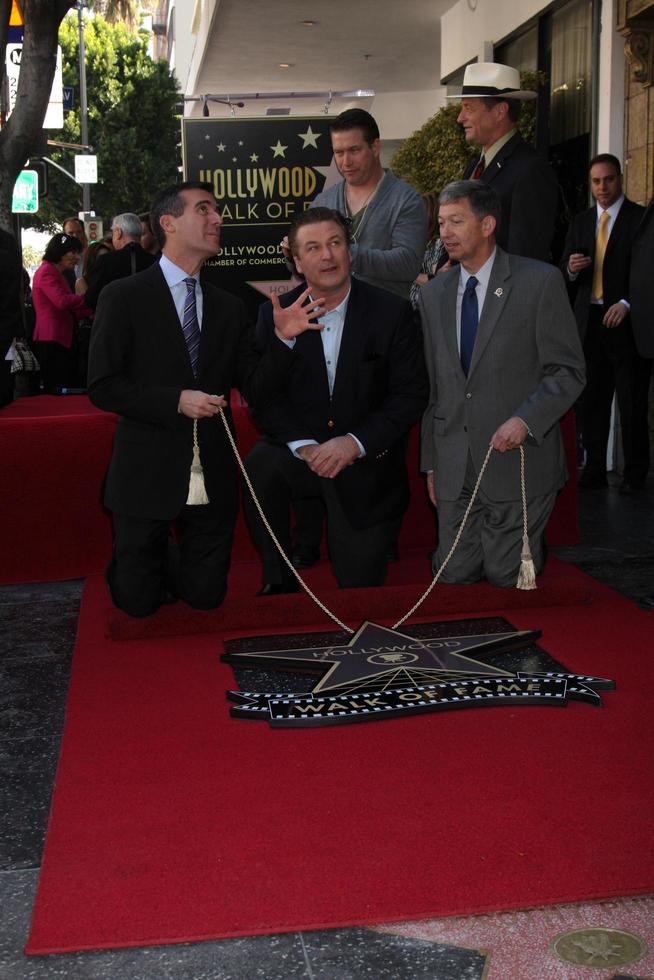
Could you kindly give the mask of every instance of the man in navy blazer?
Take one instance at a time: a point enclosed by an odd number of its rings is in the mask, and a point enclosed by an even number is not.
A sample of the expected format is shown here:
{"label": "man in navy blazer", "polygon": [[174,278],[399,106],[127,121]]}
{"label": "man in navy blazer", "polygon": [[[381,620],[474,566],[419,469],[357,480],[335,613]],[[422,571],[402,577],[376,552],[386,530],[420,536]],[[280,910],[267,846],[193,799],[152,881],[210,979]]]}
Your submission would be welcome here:
{"label": "man in navy blazer", "polygon": [[[599,154],[591,160],[589,170],[591,190],[596,202],[592,207],[574,217],[569,228],[562,260],[562,268],[568,281],[576,320],[586,359],[587,385],[580,408],[582,439],[586,454],[586,462],[578,483],[586,489],[607,486],[606,459],[613,396],[615,391],[619,407],[624,459],[623,480],[619,491],[631,493],[643,488],[649,465],[649,440],[647,420],[647,400],[651,363],[639,355],[635,344],[630,315],[630,274],[632,246],[644,212],[643,208],[623,195],[620,161],[611,154]],[[601,267],[596,275],[596,240],[601,219],[607,222],[608,241]]]}
{"label": "man in navy blazer", "polygon": [[[292,344],[293,363],[277,396],[264,400],[254,418],[265,435],[246,460],[248,472],[268,520],[286,553],[290,553],[289,502],[322,496],[327,509],[329,550],[334,572],[341,588],[383,584],[389,548],[398,519],[408,504],[408,483],[405,462],[405,436],[421,414],[427,399],[427,381],[421,344],[410,304],[405,299],[351,277],[348,224],[339,211],[316,206],[295,217],[289,229],[289,248],[306,284],[260,308],[256,340],[265,354],[275,342],[275,331],[299,336]],[[296,590],[296,583],[277,551],[247,496],[246,513],[263,562],[263,595]]]}
{"label": "man in navy blazer", "polygon": [[[188,182],[162,190],[151,207],[152,222],[163,251],[162,259],[140,273],[109,283],[102,291],[93,325],[89,367],[89,393],[94,405],[120,415],[105,487],[105,504],[113,512],[114,546],[107,577],[114,604],[134,616],[146,616],[177,595],[196,608],[215,608],[224,598],[239,497],[238,467],[219,413],[222,408],[233,431],[229,407],[230,388],[235,385],[251,402],[271,390],[291,364],[293,354],[278,336],[273,338],[263,359],[256,352],[242,301],[200,278],[202,262],[219,251],[221,219],[210,184]],[[195,420],[208,503],[187,505]],[[168,568],[170,524],[176,524],[180,567]],[[184,334],[190,296],[197,316],[194,345],[188,344]]]}

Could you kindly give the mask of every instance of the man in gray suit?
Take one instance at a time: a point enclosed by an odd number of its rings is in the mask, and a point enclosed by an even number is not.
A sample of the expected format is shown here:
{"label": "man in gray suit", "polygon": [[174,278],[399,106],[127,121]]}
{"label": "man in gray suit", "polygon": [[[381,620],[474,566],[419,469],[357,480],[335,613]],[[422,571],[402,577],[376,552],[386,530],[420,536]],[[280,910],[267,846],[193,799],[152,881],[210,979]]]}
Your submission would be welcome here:
{"label": "man in gray suit", "polygon": [[431,389],[430,403],[424,416],[422,435],[422,468],[428,475],[428,488],[439,515],[439,546],[433,563],[436,570],[450,551],[490,444],[494,449],[461,539],[440,580],[444,582],[471,583],[484,577],[495,586],[515,587],[520,566],[523,526],[519,447],[524,444],[530,546],[538,574],[544,563],[543,532],[557,494],[567,475],[558,421],[579,396],[584,384],[584,358],[560,270],[543,262],[507,254],[496,246],[496,230],[501,211],[499,195],[489,186],[475,180],[450,183],[440,194],[439,229],[449,255],[460,263],[422,288],[419,303]]}

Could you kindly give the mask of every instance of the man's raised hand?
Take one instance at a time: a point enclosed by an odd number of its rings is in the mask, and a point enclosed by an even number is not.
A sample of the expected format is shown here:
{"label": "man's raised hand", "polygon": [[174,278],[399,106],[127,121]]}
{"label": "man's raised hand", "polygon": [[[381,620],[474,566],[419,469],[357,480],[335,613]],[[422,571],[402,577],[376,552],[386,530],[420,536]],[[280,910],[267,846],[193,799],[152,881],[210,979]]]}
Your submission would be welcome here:
{"label": "man's raised hand", "polygon": [[282,308],[276,293],[271,293],[275,331],[281,340],[291,340],[307,330],[315,330],[322,331],[323,324],[309,322],[322,312],[322,307],[325,301],[323,297],[311,301],[305,304],[305,300],[309,299],[310,289],[306,288],[291,306]]}

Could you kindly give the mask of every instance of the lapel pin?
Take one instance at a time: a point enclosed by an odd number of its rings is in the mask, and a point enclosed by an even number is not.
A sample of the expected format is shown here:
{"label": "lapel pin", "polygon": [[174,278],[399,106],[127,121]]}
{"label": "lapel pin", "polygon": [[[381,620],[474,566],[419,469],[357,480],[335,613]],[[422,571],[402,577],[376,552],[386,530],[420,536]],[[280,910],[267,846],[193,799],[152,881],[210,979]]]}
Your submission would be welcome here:
{"label": "lapel pin", "polygon": [[495,291],[494,295],[499,298],[503,295],[503,289],[499,286]]}

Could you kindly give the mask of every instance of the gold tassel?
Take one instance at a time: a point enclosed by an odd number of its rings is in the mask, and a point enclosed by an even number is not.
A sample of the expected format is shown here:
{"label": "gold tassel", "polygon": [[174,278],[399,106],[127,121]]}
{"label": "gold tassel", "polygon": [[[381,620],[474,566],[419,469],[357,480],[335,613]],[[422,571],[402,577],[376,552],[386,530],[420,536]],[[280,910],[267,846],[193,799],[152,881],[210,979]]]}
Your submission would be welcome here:
{"label": "gold tassel", "polygon": [[193,426],[193,458],[190,473],[189,490],[186,505],[205,505],[209,503],[209,499],[206,492],[203,470],[200,459],[199,446],[197,436],[197,418]]}
{"label": "gold tassel", "polygon": [[527,590],[537,589],[535,567],[530,549],[528,535],[524,533],[522,547],[520,568],[516,586],[518,589]]}

